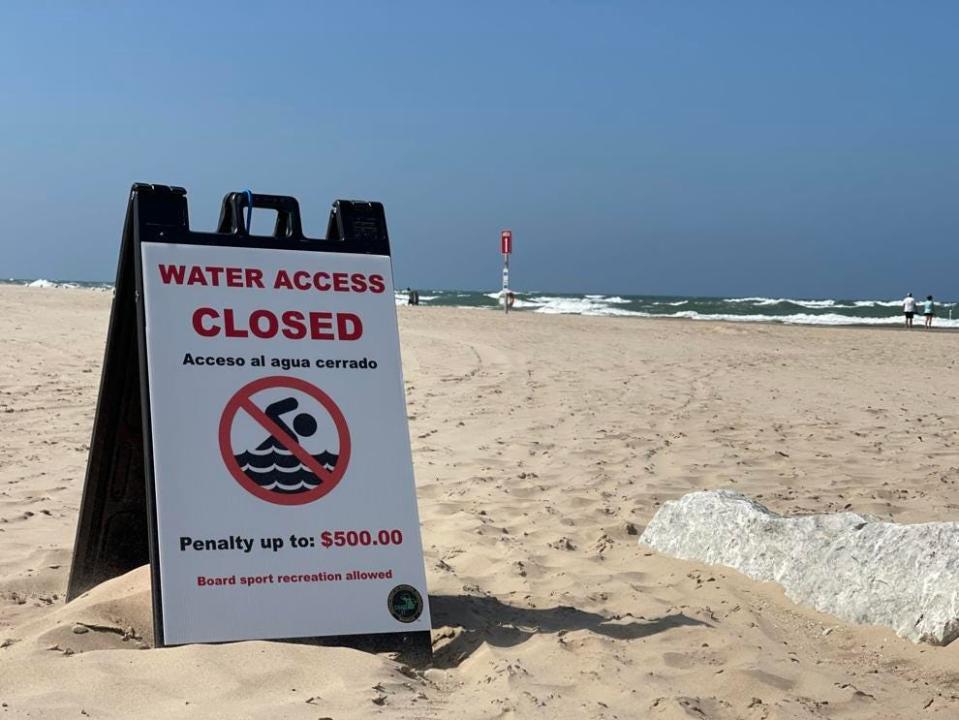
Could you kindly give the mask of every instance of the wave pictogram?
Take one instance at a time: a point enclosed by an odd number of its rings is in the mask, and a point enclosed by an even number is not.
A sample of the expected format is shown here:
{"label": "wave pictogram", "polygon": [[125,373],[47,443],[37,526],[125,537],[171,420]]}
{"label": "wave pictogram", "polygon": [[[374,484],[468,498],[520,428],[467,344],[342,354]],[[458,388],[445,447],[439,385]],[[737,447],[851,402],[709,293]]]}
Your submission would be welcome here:
{"label": "wave pictogram", "polygon": [[[315,489],[323,482],[293,454],[281,447],[275,447],[262,451],[256,450],[243,452],[235,456],[240,468],[253,482],[267,490],[286,493],[296,493]],[[326,451],[311,456],[328,471],[334,470],[339,455]]]}

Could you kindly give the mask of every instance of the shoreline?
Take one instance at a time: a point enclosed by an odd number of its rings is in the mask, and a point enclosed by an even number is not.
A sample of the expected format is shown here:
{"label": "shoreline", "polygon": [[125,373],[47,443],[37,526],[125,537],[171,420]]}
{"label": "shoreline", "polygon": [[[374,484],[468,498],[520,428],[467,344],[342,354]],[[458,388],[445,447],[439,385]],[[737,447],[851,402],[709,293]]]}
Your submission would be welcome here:
{"label": "shoreline", "polygon": [[[679,317],[668,315],[650,315],[583,313],[570,312],[564,313],[544,313],[529,309],[514,310],[514,316],[561,317],[574,317],[632,321],[654,321],[687,322],[692,324],[725,325],[732,327],[752,326],[838,329],[873,330],[892,331],[896,330],[907,331],[903,325],[891,322],[807,323],[778,321],[774,319],[764,320],[746,320],[738,321],[725,318],[720,319]],[[113,292],[111,288],[77,287],[31,287],[22,284],[5,282],[0,284],[0,293],[5,292],[7,288],[16,288],[24,292],[40,294],[55,291],[73,292],[98,297],[103,297],[108,294],[112,302]],[[420,312],[421,308],[432,312],[436,311],[445,312],[476,311],[498,313],[503,314],[501,308],[482,306],[463,306],[422,304],[413,312]],[[935,334],[959,332],[959,327],[945,327],[933,325],[931,332]],[[922,325],[922,319],[920,315],[911,330],[929,333]],[[397,309],[398,313],[410,312],[411,306],[398,302]]]}

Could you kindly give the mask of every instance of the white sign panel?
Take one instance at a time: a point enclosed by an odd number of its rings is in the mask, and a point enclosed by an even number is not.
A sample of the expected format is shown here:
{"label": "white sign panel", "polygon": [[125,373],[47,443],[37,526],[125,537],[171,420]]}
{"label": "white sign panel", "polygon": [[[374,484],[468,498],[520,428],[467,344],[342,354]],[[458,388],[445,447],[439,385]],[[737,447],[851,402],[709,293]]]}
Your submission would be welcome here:
{"label": "white sign panel", "polygon": [[163,642],[168,643],[422,631],[431,628],[412,467],[390,263],[386,256],[153,243],[141,244]]}

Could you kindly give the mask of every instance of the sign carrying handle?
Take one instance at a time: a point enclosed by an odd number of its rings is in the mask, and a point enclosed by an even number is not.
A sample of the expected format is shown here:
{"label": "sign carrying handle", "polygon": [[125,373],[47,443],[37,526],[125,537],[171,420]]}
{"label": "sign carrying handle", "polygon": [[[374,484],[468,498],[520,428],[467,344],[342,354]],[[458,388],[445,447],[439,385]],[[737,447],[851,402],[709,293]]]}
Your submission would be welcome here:
{"label": "sign carrying handle", "polygon": [[248,230],[252,229],[253,194],[250,189],[247,189],[243,191],[247,199],[246,227]]}
{"label": "sign carrying handle", "polygon": [[228,193],[223,200],[217,232],[245,236],[251,236],[249,224],[250,212],[244,220],[244,209],[252,210],[252,208],[276,210],[277,216],[272,237],[302,241],[306,239],[303,233],[299,206],[297,200],[291,196],[266,195],[244,191]]}

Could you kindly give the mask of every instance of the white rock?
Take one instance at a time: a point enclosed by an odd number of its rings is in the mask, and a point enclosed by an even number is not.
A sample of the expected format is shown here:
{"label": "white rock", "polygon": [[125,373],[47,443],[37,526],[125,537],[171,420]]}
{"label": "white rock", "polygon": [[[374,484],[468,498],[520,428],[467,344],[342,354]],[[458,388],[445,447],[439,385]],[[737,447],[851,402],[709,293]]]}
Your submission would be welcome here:
{"label": "white rock", "polygon": [[959,523],[894,524],[853,513],[782,517],[735,491],[694,492],[662,506],[638,541],[666,555],[734,568],[755,580],[778,582],[791,600],[855,623],[883,625],[893,628],[899,636],[918,642],[944,645],[959,637]]}

